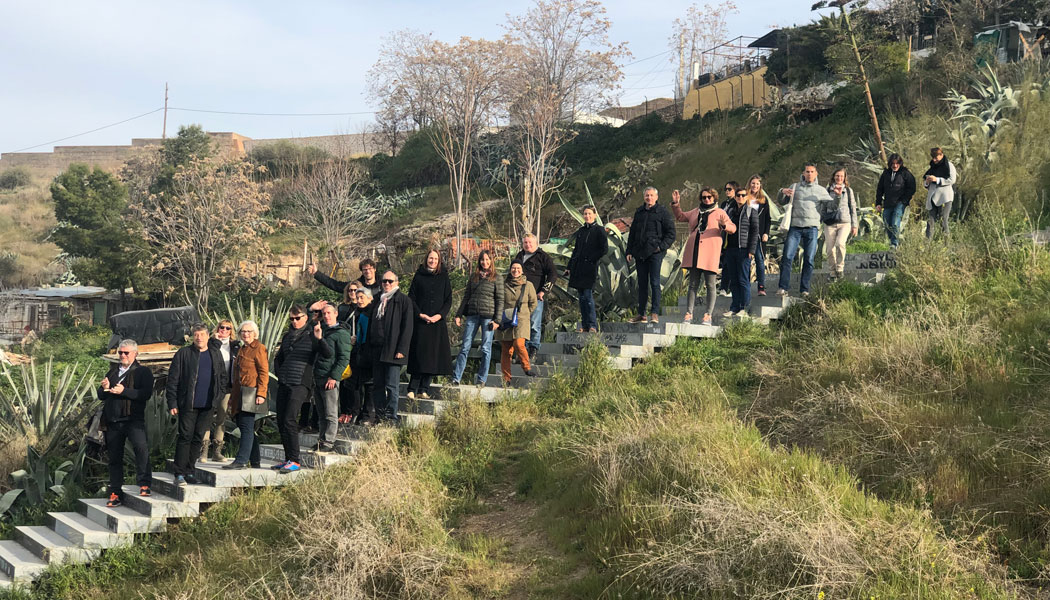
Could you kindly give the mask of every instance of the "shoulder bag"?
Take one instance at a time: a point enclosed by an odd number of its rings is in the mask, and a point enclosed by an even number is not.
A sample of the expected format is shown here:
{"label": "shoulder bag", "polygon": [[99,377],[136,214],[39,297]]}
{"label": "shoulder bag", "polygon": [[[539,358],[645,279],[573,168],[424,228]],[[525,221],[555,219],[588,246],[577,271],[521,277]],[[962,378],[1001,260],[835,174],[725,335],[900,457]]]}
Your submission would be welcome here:
{"label": "shoulder bag", "polygon": [[518,324],[518,314],[525,290],[525,283],[523,283],[521,292],[510,317],[506,314],[508,309],[504,309],[500,325],[500,329],[514,329]]}

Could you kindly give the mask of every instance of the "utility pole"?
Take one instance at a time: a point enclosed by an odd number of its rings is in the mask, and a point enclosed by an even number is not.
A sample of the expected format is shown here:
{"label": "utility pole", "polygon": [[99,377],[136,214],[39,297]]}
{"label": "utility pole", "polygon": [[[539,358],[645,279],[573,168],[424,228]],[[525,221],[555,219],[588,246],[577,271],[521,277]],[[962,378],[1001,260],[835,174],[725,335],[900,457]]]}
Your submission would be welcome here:
{"label": "utility pole", "polygon": [[164,108],[163,115],[162,136],[162,140],[166,139],[166,124],[168,108],[168,84],[166,81],[165,85]]}

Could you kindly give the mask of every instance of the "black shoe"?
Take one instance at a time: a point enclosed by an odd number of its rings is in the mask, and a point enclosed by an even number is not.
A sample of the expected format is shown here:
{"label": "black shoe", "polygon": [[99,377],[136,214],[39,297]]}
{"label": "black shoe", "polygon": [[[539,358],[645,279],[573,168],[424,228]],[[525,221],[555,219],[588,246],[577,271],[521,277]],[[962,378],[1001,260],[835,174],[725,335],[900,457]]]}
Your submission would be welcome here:
{"label": "black shoe", "polygon": [[199,484],[199,481],[194,474],[188,474],[186,475],[185,476],[185,480],[188,484],[195,485]]}
{"label": "black shoe", "polygon": [[331,453],[335,451],[335,446],[331,443],[322,443],[318,445],[317,451],[323,453]]}
{"label": "black shoe", "polygon": [[525,371],[525,375],[529,377],[537,377],[540,375],[534,370],[529,369],[531,370]]}
{"label": "black shoe", "polygon": [[538,348],[534,347],[529,349],[528,348],[528,352],[530,363],[530,364],[535,361],[535,358],[538,352]]}
{"label": "black shoe", "polygon": [[249,465],[246,463],[235,461],[231,463],[223,466],[222,468],[226,470],[236,470],[247,469]]}
{"label": "black shoe", "polygon": [[254,463],[249,466],[253,469],[261,469],[262,467],[261,463],[256,464]]}

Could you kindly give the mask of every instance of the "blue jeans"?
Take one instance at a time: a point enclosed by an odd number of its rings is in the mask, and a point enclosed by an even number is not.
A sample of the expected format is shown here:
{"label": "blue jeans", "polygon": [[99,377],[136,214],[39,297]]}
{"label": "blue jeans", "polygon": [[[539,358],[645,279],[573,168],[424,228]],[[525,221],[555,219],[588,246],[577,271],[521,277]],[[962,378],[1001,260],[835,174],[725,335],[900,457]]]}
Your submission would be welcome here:
{"label": "blue jeans", "polygon": [[461,380],[476,331],[481,330],[481,359],[478,371],[474,382],[482,385],[486,382],[490,366],[491,350],[494,333],[490,327],[492,320],[478,315],[464,316],[464,328],[460,352],[457,356],[454,369],[453,381],[457,382]]}
{"label": "blue jeans", "polygon": [[401,365],[377,361],[373,365],[373,397],[378,418],[391,420],[396,422],[399,418],[398,414],[399,394],[399,381]]}
{"label": "blue jeans", "polygon": [[530,314],[530,339],[526,341],[526,347],[529,351],[536,350],[540,347],[542,340],[542,327],[544,304],[544,300],[538,300],[535,310]]}
{"label": "blue jeans", "polygon": [[260,451],[258,439],[255,436],[254,429],[256,414],[243,411],[239,411],[235,417],[236,424],[240,432],[240,445],[234,462],[245,464],[260,465]]}
{"label": "blue jeans", "polygon": [[651,313],[661,315],[661,267],[666,252],[658,252],[644,259],[637,259],[638,291],[638,315],[645,315],[650,290],[652,295]]}
{"label": "blue jeans", "polygon": [[593,296],[593,288],[587,288],[578,290],[579,300],[579,304],[581,315],[581,328],[586,331],[590,328],[597,328],[597,319],[595,306]]}
{"label": "blue jeans", "polygon": [[805,293],[810,292],[810,282],[814,266],[819,234],[818,227],[797,227],[791,226],[787,234],[783,254],[780,265],[779,288],[787,291],[790,287],[790,281],[793,262],[800,247],[803,249],[803,264],[801,276],[800,292]]}
{"label": "blue jeans", "polygon": [[896,248],[899,244],[900,226],[906,206],[902,203],[895,203],[893,206],[887,206],[884,210],[883,215],[885,230],[891,248]]}
{"label": "blue jeans", "polygon": [[765,288],[765,267],[764,244],[760,240],[757,245],[755,255],[754,254],[756,277],[756,281],[760,290]]}
{"label": "blue jeans", "polygon": [[732,302],[729,310],[733,313],[747,309],[750,302],[750,280],[751,260],[747,248],[728,248],[726,257],[729,274],[730,289],[732,294]]}

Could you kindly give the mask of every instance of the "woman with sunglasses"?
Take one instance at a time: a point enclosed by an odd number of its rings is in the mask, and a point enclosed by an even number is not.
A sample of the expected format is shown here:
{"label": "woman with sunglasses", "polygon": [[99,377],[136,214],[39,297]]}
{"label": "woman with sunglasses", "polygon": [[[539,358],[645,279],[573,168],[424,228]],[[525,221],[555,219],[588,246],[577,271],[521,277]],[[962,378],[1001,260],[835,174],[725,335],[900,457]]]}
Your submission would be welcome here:
{"label": "woman with sunglasses", "polygon": [[300,470],[299,428],[298,417],[303,403],[311,397],[314,377],[312,366],[318,353],[327,358],[332,355],[332,349],[323,341],[320,323],[312,322],[308,325],[308,315],[301,305],[293,305],[289,310],[290,327],[283,337],[274,361],[274,368],[279,384],[276,398],[277,422],[286,460],[273,468],[285,473]]}
{"label": "woman with sunglasses", "polygon": [[687,212],[682,211],[680,205],[681,195],[678,190],[673,190],[671,208],[676,220],[688,223],[690,234],[684,246],[682,265],[689,272],[689,285],[687,311],[683,318],[686,323],[692,322],[696,296],[702,279],[706,287],[707,299],[701,325],[711,325],[716,299],[716,281],[721,253],[723,231],[736,232],[736,227],[723,209],[716,206],[718,193],[712,188],[704,186],[700,193],[700,206]]}
{"label": "woman with sunglasses", "polygon": [[[224,442],[225,425],[227,417],[230,394],[226,394],[213,408],[211,426],[209,430],[205,432],[200,458],[202,462],[209,460],[216,462],[224,462],[225,458],[222,453]],[[219,322],[209,343],[219,351],[222,357],[229,381],[232,381],[233,371],[233,359],[238,353],[241,343],[232,337],[233,323],[229,319],[224,319]],[[209,441],[211,450],[209,454]]]}
{"label": "woman with sunglasses", "polygon": [[747,200],[747,191],[738,188],[734,204],[726,211],[729,219],[735,226],[732,230],[727,229],[723,279],[728,279],[732,296],[732,302],[729,310],[723,316],[746,317],[750,301],[751,261],[754,255],[760,235],[759,217],[757,211],[753,210]]}

